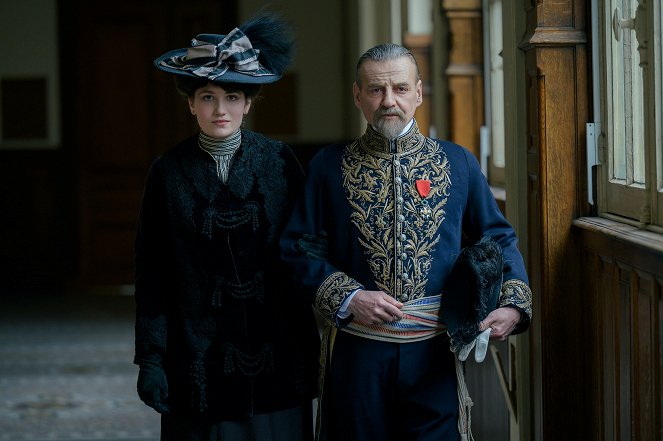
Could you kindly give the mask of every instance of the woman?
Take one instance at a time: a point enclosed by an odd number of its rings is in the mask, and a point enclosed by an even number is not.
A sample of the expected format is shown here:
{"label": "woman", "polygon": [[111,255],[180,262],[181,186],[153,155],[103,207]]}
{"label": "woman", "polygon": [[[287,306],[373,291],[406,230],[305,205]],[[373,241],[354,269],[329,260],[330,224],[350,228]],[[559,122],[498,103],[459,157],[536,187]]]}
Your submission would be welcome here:
{"label": "woman", "polygon": [[161,414],[161,440],[308,440],[312,433],[312,401],[317,368],[318,336],[312,312],[305,302],[296,302],[278,259],[278,239],[304,178],[302,169],[288,146],[240,127],[263,84],[278,80],[291,59],[292,41],[282,21],[263,15],[224,35],[209,34],[196,36],[190,48],[174,50],[154,60],[157,68],[175,75],[178,90],[186,97],[190,111],[196,118],[200,131],[154,161],[150,169],[144,193],[136,241],[136,346],[135,363],[139,365],[138,394],[143,401]]}

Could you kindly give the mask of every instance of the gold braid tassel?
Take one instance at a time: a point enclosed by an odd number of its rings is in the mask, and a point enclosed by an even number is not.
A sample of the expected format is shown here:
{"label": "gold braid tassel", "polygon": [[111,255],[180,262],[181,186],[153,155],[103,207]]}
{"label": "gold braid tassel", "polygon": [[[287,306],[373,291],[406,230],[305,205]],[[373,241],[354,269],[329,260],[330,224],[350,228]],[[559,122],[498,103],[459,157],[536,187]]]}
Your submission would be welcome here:
{"label": "gold braid tassel", "polygon": [[471,432],[471,410],[473,403],[465,382],[464,371],[464,364],[459,360],[457,355],[454,353],[455,366],[457,381],[457,389],[459,406],[458,429],[461,437],[461,441],[473,441],[474,439]]}

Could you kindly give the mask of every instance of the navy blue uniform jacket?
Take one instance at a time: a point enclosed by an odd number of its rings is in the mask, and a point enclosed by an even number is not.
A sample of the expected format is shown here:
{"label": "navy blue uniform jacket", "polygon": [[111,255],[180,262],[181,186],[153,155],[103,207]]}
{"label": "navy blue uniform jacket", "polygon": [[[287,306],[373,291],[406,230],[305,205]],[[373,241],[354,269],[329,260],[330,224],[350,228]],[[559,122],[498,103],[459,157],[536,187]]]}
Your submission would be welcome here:
{"label": "navy blue uniform jacket", "polygon": [[[361,138],[347,145],[333,145],[321,150],[311,161],[303,191],[281,240],[282,256],[291,269],[294,283],[299,283],[317,309],[328,320],[340,327],[344,324],[336,320],[336,314],[343,300],[355,289],[382,290],[402,302],[442,293],[445,281],[462,246],[478,241],[484,235],[490,236],[501,245],[506,264],[499,306],[513,306],[523,312],[523,318],[516,332],[526,329],[531,317],[531,298],[526,271],[514,231],[501,212],[476,159],[468,150],[458,145],[425,137],[420,133],[415,122],[409,131],[395,140],[387,140],[369,126]],[[325,258],[313,258],[305,253],[299,245],[304,237],[327,235],[328,249]]]}

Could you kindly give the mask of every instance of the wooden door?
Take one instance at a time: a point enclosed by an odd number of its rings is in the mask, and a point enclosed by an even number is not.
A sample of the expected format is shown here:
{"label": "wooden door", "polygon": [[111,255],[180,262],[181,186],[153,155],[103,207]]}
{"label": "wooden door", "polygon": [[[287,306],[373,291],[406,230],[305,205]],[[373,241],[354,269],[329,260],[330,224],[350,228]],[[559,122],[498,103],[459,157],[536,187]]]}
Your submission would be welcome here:
{"label": "wooden door", "polygon": [[67,58],[71,64],[63,66],[64,90],[71,91],[69,110],[65,112],[65,120],[70,129],[77,154],[74,160],[77,165],[79,224],[79,272],[75,284],[86,286],[129,284],[133,282],[133,243],[143,185],[150,162],[158,154],[174,146],[176,142],[191,133],[193,128],[185,104],[175,91],[171,76],[158,71],[152,64],[154,58],[170,49],[188,46],[191,38],[202,32],[225,33],[235,25],[235,2],[170,0],[166,2],[154,0],[135,2],[122,0],[113,2],[61,2],[62,23],[69,23],[73,28],[63,30],[63,51],[73,51]]}

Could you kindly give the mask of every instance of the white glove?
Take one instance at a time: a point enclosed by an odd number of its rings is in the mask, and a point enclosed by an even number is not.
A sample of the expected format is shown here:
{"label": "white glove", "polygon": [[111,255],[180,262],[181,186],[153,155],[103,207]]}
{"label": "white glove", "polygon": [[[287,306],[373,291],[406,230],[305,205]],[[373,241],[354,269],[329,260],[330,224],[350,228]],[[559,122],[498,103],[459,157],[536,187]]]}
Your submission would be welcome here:
{"label": "white glove", "polygon": [[488,328],[478,335],[476,339],[475,360],[477,363],[481,363],[485,358],[487,351],[489,343],[490,336],[492,328],[488,327]]}
{"label": "white glove", "polygon": [[475,354],[475,361],[480,364],[485,358],[488,348],[491,331],[493,329],[489,328],[479,334],[473,341],[463,347],[460,351],[458,355],[458,359],[464,362],[467,358],[472,350],[476,345]]}

